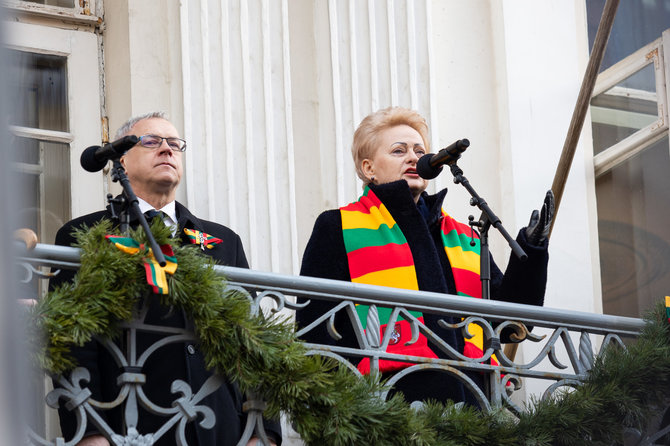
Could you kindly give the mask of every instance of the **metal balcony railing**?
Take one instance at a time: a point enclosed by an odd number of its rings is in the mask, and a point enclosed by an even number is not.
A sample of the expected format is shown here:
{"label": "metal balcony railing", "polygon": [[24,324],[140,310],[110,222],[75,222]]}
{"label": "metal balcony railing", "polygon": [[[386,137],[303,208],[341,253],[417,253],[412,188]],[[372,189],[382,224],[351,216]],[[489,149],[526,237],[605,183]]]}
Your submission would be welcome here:
{"label": "metal balcony railing", "polygon": [[[381,358],[414,363],[390,377],[390,385],[409,374],[428,369],[442,371],[461,381],[485,410],[506,404],[513,413],[523,410],[514,394],[522,389],[524,380],[540,380],[547,383],[543,386],[545,397],[560,387],[578,385],[592,365],[594,357],[603,347],[615,342],[625,347],[625,339],[638,337],[644,323],[641,319],[585,313],[432,293],[412,291],[312,278],[283,275],[243,269],[217,266],[216,270],[227,278],[229,287],[247,290],[254,312],[271,307],[272,311],[297,310],[296,297],[310,300],[319,299],[333,301],[336,305],[311,325],[303,328],[297,333],[299,337],[312,330],[317,323],[330,323],[330,331],[336,336],[332,321],[336,312],[349,315],[359,344],[357,348],[307,343],[308,353],[329,356],[345,364],[355,373],[360,373],[345,357],[370,358],[372,371],[376,369]],[[120,443],[138,432],[111,432],[98,415],[99,410],[123,403],[128,425],[135,425],[139,405],[166,418],[164,428],[152,434],[154,439],[163,435],[172,425],[177,425],[177,445],[191,411],[199,411],[207,417],[213,416],[212,411],[198,404],[203,395],[220,385],[222,380],[216,377],[205,383],[210,389],[192,389],[183,383],[177,383],[182,397],[175,396],[175,405],[169,408],[159,407],[148,400],[140,389],[144,378],[140,368],[147,355],[139,355],[132,364],[127,361],[129,357],[108,340],[108,346],[120,365],[136,367],[137,373],[119,377],[123,387],[119,398],[111,402],[94,401],[78,384],[89,372],[82,368],[76,369],[68,379],[57,377],[62,387],[47,395],[47,404],[66,404],[77,413],[79,428],[77,436],[81,436],[87,423],[93,423],[110,438],[115,438]],[[389,340],[367,335],[355,315],[355,304],[369,305],[371,309],[367,324],[375,333],[375,310],[380,307],[392,308],[391,321],[401,316],[411,322],[413,335],[423,334],[443,351],[449,359],[435,359],[390,354],[385,351]],[[467,325],[474,322],[484,330],[485,354],[480,358],[467,358],[454,349],[408,312],[417,311],[444,316],[448,320],[461,322],[442,325],[465,334]],[[26,269],[29,281],[37,265],[55,268],[78,268],[79,249],[39,244],[34,250],[21,252],[17,259]],[[502,331],[511,329],[535,347],[518,357],[508,357],[500,340]],[[262,404],[250,404],[249,424],[239,444],[243,444],[258,430]],[[167,343],[195,340],[194,334],[181,330],[165,329],[166,338],[150,348],[157,349]],[[487,391],[482,390],[462,372],[473,370],[484,373],[488,378]],[[47,441],[32,433],[31,444],[75,444],[78,438]],[[147,329],[140,319],[125,325],[124,329],[130,331]],[[494,353],[500,365],[491,365],[488,360]],[[527,333],[526,327],[534,327],[532,333]]]}

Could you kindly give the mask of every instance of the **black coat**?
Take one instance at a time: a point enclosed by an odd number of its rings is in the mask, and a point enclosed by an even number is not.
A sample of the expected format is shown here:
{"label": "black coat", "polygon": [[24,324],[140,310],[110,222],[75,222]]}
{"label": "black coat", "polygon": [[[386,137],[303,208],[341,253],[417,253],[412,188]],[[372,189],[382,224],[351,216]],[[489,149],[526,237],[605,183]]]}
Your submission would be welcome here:
{"label": "black coat", "polygon": [[[421,194],[426,207],[421,212],[415,204],[407,183],[403,180],[370,187],[391,214],[407,239],[415,264],[419,290],[455,294],[456,290],[452,271],[441,240],[440,225],[442,203],[446,194],[446,188],[435,195]],[[548,254],[546,240],[541,247],[528,245],[523,229],[516,239],[529,256],[527,262],[520,262],[515,256],[511,256],[504,275],[491,258],[491,299],[535,305],[543,305],[547,274]],[[337,209],[325,211],[317,219],[302,260],[301,275],[347,281],[351,281],[342,231],[341,212]],[[410,374],[398,382],[396,389],[401,391],[409,401],[431,398],[443,401],[447,400],[475,402],[458,381],[434,370]],[[326,325],[322,324],[302,338],[309,342],[359,348],[347,314],[338,314],[335,320],[335,329],[344,337],[339,341],[333,340],[328,333]],[[460,352],[464,351],[464,340],[452,330],[442,329],[437,322],[443,317],[424,313],[424,321],[427,327]],[[296,313],[298,327],[304,327],[335,306],[332,302],[311,299],[310,305]],[[482,378],[480,374],[469,373],[470,377],[481,387]],[[445,354],[429,342],[432,350],[441,358],[448,358]]]}
{"label": "black coat", "polygon": [[[142,373],[146,374],[148,381],[141,387],[151,401],[163,407],[170,407],[178,395],[170,393],[170,386],[175,379],[181,379],[190,384],[193,391],[197,392],[208,377],[212,374],[205,366],[203,355],[194,342],[182,343],[173,343],[163,347],[153,354],[142,369]],[[211,429],[204,429],[198,425],[199,419],[186,425],[188,445],[213,446],[237,445],[246,421],[246,415],[242,411],[243,398],[236,385],[226,382],[221,388],[200,403],[211,408],[216,415],[216,425]],[[219,238],[223,242],[203,251],[221,265],[249,268],[240,238],[237,234],[225,226],[197,218],[185,207],[177,202],[176,211],[182,246],[190,243],[182,228],[195,229]],[[119,387],[115,384],[120,369],[109,353],[96,342],[92,341],[82,348],[74,349],[73,353],[79,365],[89,369],[92,378],[89,387],[93,393],[93,398],[103,401],[112,401],[118,394]],[[192,328],[192,324],[187,319],[182,311],[174,311],[158,303],[156,299],[151,299],[149,310],[144,323],[181,328]],[[111,219],[111,214],[109,209],[77,218],[65,224],[57,233],[55,244],[69,246],[75,242],[71,231],[84,225],[90,227],[104,218]],[[140,408],[138,430],[140,434],[156,431],[169,418],[155,415]],[[71,438],[76,427],[76,421],[72,413],[61,407],[59,414],[62,430],[66,439]],[[162,336],[139,332],[137,341],[138,355]],[[116,432],[122,432],[122,409],[107,411],[106,419]],[[280,443],[282,438],[279,422],[266,422],[266,431]],[[75,277],[73,271],[64,271],[49,282],[51,287]],[[156,444],[161,445],[175,444],[174,429],[170,429]],[[131,226],[137,226],[137,221],[131,220]],[[96,430],[89,423],[88,430]]]}

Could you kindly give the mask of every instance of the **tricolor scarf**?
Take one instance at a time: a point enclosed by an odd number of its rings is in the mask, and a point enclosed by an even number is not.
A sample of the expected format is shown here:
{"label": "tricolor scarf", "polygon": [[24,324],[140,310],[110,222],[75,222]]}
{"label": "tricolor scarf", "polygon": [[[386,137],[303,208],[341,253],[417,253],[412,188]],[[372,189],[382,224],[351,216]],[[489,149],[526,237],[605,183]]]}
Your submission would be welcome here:
{"label": "tricolor scarf", "polygon": [[[344,243],[347,254],[349,270],[352,282],[414,290],[418,290],[417,275],[411,250],[403,233],[386,207],[368,186],[367,186],[358,201],[340,208]],[[457,222],[442,210],[441,234],[446,254],[452,267],[457,293],[465,296],[481,298],[479,253],[480,249],[479,238],[474,234],[475,247],[470,245],[470,227]],[[428,347],[426,336],[420,335],[418,341],[410,345],[404,345],[411,340],[411,329],[408,321],[402,319],[396,322],[387,351],[396,354],[436,358],[436,354]],[[469,357],[481,357],[483,352],[483,333],[481,327],[470,323],[469,329],[475,336],[466,342],[464,354]],[[407,368],[412,363],[384,360],[379,360],[379,368],[382,373]],[[382,340],[391,314],[391,308],[379,308],[380,336]],[[366,328],[368,306],[357,304],[356,309],[363,328]],[[357,366],[363,374],[370,372],[370,361],[366,357]],[[419,312],[410,313],[423,323],[423,315]]]}
{"label": "tricolor scarf", "polygon": [[[168,287],[166,273],[174,274],[177,268],[177,260],[170,245],[162,245],[160,248],[164,255],[166,262],[166,266],[162,267],[158,264],[152,251],[149,248],[149,256],[144,259],[144,264],[147,282],[152,288],[154,294],[168,294]],[[106,235],[107,240],[114,244],[118,249],[128,254],[133,255],[144,249],[144,245],[132,238],[120,236]]]}
{"label": "tricolor scarf", "polygon": [[[452,218],[442,209],[442,215],[440,233],[446,254],[449,261],[454,279],[457,295],[476,298],[482,298],[480,271],[481,264],[480,259],[481,248],[479,236],[467,225],[459,222]],[[478,358],[483,356],[483,329],[479,325],[472,323],[468,325],[468,332],[474,336],[465,340],[464,355],[470,358]],[[493,366],[498,364],[494,354],[491,359]]]}

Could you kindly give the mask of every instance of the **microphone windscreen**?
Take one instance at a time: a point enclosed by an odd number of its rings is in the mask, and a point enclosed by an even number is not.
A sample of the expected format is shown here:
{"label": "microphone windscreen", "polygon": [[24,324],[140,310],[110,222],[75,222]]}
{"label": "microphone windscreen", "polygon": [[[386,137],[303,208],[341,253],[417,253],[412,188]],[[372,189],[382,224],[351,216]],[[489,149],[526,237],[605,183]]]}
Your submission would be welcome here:
{"label": "microphone windscreen", "polygon": [[436,167],[431,166],[430,162],[434,154],[427,154],[418,159],[417,166],[417,172],[419,176],[425,179],[434,179],[440,174],[442,170],[442,166]]}
{"label": "microphone windscreen", "polygon": [[97,172],[101,170],[105,167],[107,163],[107,159],[101,160],[96,159],[96,154],[100,147],[98,146],[91,146],[84,150],[81,155],[80,160],[81,165],[86,171],[91,172]]}

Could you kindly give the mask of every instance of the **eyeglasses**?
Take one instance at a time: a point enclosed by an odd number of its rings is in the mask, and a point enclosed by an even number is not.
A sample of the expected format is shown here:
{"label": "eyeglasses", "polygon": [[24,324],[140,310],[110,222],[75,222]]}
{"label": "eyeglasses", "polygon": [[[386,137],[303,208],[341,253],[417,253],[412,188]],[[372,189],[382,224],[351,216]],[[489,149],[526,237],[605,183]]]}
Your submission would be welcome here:
{"label": "eyeglasses", "polygon": [[167,141],[167,145],[174,151],[182,152],[186,150],[186,141],[182,139],[173,137],[168,137],[166,138],[155,135],[144,135],[139,137],[139,144],[144,147],[152,149],[158,149],[162,144],[163,140]]}

